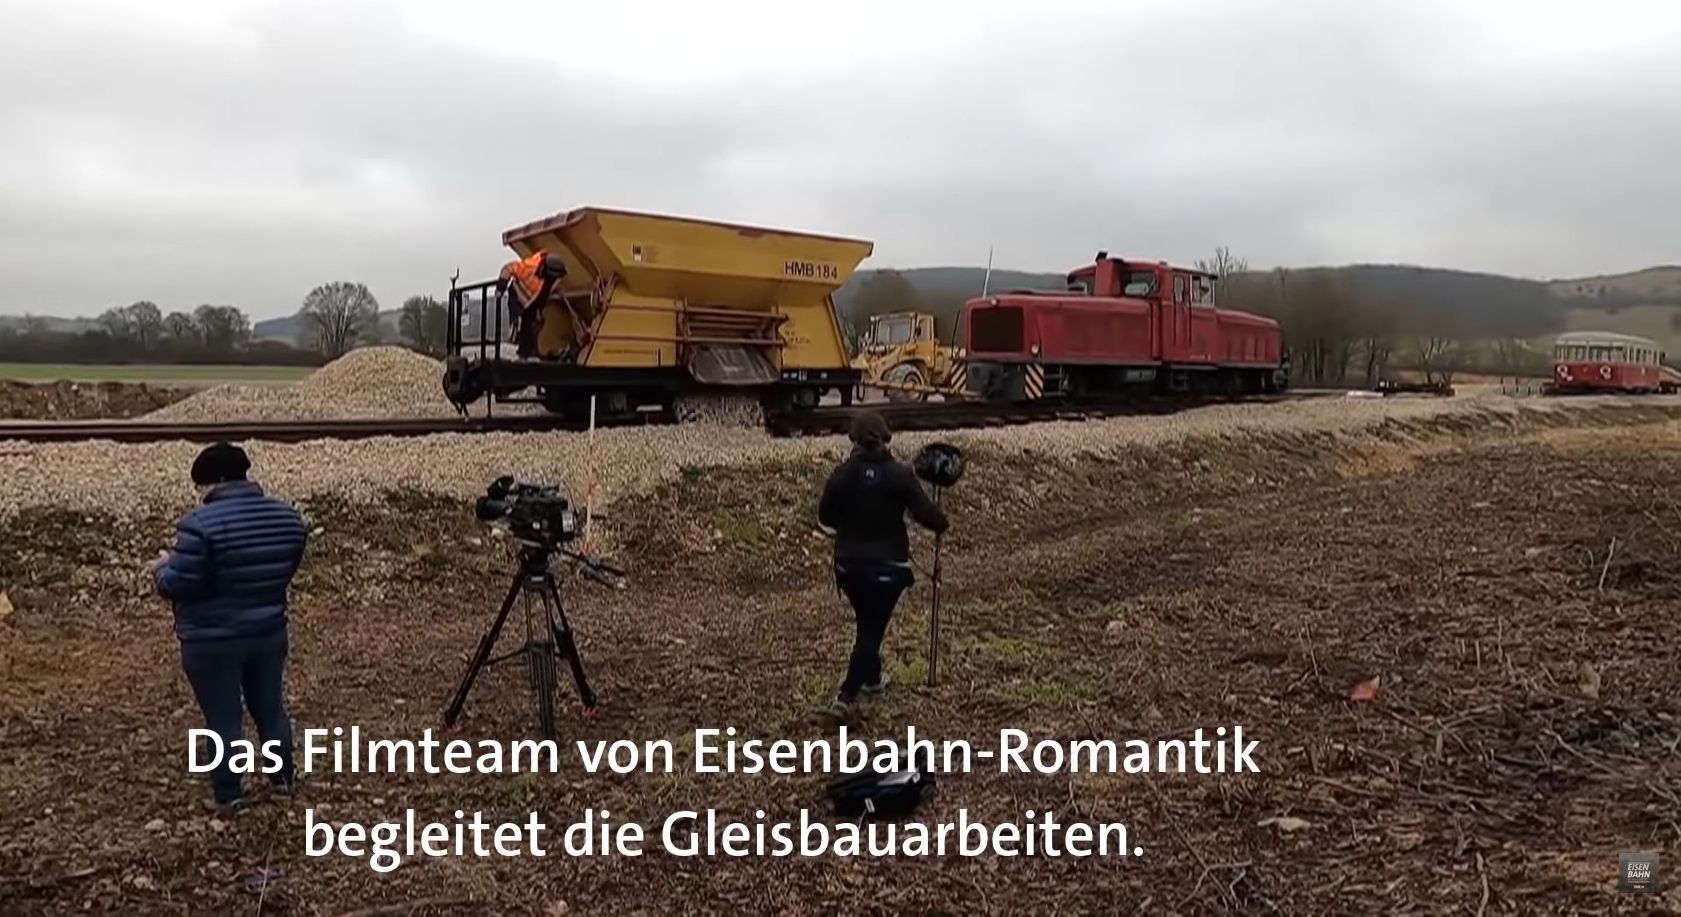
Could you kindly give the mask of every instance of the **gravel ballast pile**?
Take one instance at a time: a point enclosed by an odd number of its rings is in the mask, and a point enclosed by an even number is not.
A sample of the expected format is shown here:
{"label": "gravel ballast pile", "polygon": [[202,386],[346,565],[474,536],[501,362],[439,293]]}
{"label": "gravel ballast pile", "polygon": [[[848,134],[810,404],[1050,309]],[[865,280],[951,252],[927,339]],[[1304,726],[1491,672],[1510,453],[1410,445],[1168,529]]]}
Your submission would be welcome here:
{"label": "gravel ballast pile", "polygon": [[214,387],[147,416],[148,421],[212,422],[242,420],[304,420],[451,417],[457,412],[444,396],[441,385],[442,363],[400,347],[377,346],[357,349],[319,369],[294,386],[287,388],[229,385]]}
{"label": "gravel ballast pile", "polygon": [[[775,439],[763,431],[708,424],[597,430],[593,453],[585,433],[447,435],[291,444],[250,443],[255,476],[281,496],[296,499],[328,494],[351,499],[373,499],[390,490],[411,489],[456,498],[476,497],[488,481],[502,474],[567,484],[581,498],[593,472],[597,507],[627,495],[641,493],[685,469],[845,452],[849,445],[843,436]],[[909,432],[894,437],[893,450],[904,458],[929,441],[987,445],[1010,452],[1062,458],[1084,453],[1119,454],[1132,449],[1192,441],[1217,444],[1234,439],[1306,433],[1334,433],[1355,440],[1389,423],[1388,440],[1409,435],[1403,424],[1460,414],[1457,426],[1471,433],[1527,415],[1562,426],[1559,414],[1584,415],[1611,408],[1681,410],[1681,398],[1651,398],[1633,402],[1599,399],[1557,401],[1498,399],[1326,399],[1267,405],[1224,405],[1158,417],[1129,417],[1087,422],[1057,422],[981,430]],[[24,509],[58,507],[75,511],[138,514],[179,511],[194,500],[186,471],[200,447],[192,443],[124,444],[90,442],[63,444],[8,444],[0,450],[0,519]]]}
{"label": "gravel ballast pile", "polygon": [[685,394],[677,397],[674,403],[674,413],[681,422],[708,424],[720,426],[742,428],[763,428],[765,421],[763,409],[757,397],[746,395],[716,394]]}

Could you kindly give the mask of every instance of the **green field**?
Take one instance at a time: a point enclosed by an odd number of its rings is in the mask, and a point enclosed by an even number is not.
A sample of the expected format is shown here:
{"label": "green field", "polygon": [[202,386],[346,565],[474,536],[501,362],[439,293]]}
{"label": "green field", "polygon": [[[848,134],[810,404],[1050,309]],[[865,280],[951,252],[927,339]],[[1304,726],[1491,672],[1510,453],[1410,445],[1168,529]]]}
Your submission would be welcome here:
{"label": "green field", "polygon": [[201,386],[228,383],[282,384],[295,382],[312,372],[313,367],[220,365],[125,365],[26,363],[0,363],[0,378],[25,382],[41,383],[61,380],[95,382],[141,382],[158,385]]}

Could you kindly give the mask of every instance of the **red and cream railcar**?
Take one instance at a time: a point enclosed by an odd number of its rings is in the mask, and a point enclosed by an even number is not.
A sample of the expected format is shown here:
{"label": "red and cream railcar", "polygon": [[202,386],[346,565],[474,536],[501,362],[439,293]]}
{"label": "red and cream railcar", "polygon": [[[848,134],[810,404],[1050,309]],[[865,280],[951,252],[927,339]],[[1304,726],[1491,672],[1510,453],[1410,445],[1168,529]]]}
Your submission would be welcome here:
{"label": "red and cream railcar", "polygon": [[990,400],[1030,401],[1042,398],[1181,392],[1232,395],[1280,391],[1287,385],[1288,365],[1280,328],[1273,319],[1217,307],[1215,275],[1160,263],[1130,262],[1099,252],[1094,263],[1068,273],[1066,291],[1017,291],[975,299],[965,304],[960,321],[965,385],[969,394]]}
{"label": "red and cream railcar", "polygon": [[1553,375],[1547,390],[1553,394],[1646,394],[1676,391],[1681,384],[1681,377],[1663,364],[1665,355],[1654,341],[1640,337],[1610,332],[1572,332],[1560,336],[1555,342]]}

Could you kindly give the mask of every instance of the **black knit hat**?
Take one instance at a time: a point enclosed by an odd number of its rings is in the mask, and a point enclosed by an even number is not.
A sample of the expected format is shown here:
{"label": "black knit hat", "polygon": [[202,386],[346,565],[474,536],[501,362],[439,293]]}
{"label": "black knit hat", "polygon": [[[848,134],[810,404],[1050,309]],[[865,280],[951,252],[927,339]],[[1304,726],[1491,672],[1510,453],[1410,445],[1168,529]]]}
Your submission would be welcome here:
{"label": "black knit hat", "polygon": [[191,468],[191,477],[194,485],[205,486],[231,481],[244,481],[251,464],[245,452],[237,446],[223,442],[206,447],[195,459]]}
{"label": "black knit hat", "polygon": [[849,434],[851,441],[861,446],[872,447],[883,447],[891,441],[891,432],[885,420],[878,412],[865,410],[855,415],[852,421]]}

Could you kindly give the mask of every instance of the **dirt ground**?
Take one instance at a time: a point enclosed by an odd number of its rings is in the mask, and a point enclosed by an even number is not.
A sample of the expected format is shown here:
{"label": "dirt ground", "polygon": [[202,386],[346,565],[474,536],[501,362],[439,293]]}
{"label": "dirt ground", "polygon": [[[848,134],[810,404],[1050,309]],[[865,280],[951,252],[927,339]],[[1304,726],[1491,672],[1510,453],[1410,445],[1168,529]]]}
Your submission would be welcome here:
{"label": "dirt ground", "polygon": [[43,420],[121,419],[140,416],[180,400],[192,394],[191,390],[149,385],[142,383],[61,381],[46,383],[29,383],[0,379],[0,419]]}
{"label": "dirt ground", "polygon": [[[302,856],[304,807],[334,819],[383,820],[409,806],[432,819],[475,808],[512,820],[535,808],[553,825],[598,807],[651,826],[682,807],[787,817],[818,803],[822,777],[591,777],[574,768],[553,777],[311,777],[294,800],[265,799],[237,815],[215,819],[196,808],[205,786],[183,771],[185,730],[198,724],[163,605],[147,596],[140,565],[170,533],[170,521],[31,514],[0,533],[0,575],[15,606],[0,628],[0,912],[39,913],[491,914],[826,913],[1677,913],[1681,903],[1672,874],[1660,899],[1617,894],[1618,853],[1659,850],[1670,874],[1681,859],[1681,634],[1681,425],[1669,422],[1523,433],[1416,425],[1392,431],[1392,444],[1351,453],[1327,436],[1282,434],[1142,448],[1112,461],[972,454],[969,477],[946,496],[956,527],[947,541],[942,685],[924,689],[926,578],[903,601],[887,645],[894,688],[867,709],[865,731],[987,741],[1008,726],[1049,738],[1164,738],[1238,722],[1257,740],[1261,774],[1241,777],[947,775],[919,818],[1015,820],[1028,808],[1082,820],[1127,822],[1144,856],[1124,859],[767,860],[714,858],[419,860],[380,876],[359,860]],[[805,712],[834,687],[849,640],[850,620],[827,577],[827,541],[814,530],[812,495],[827,469],[804,460],[694,472],[613,514],[635,576],[628,591],[575,588],[572,618],[603,705],[594,719],[565,718],[562,738],[674,738],[710,725],[766,737],[814,737]],[[296,590],[289,692],[298,727],[353,724],[378,737],[416,735],[436,720],[512,569],[463,504],[409,494],[372,508],[316,502],[305,508],[319,530]],[[512,666],[480,681],[465,738],[529,736],[532,703]],[[1351,701],[1351,688],[1375,678],[1376,700]]]}

